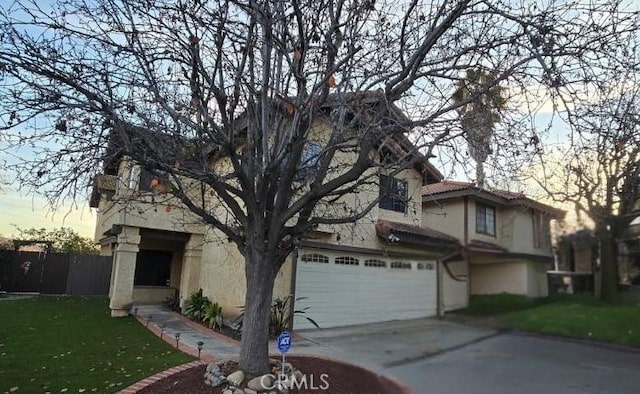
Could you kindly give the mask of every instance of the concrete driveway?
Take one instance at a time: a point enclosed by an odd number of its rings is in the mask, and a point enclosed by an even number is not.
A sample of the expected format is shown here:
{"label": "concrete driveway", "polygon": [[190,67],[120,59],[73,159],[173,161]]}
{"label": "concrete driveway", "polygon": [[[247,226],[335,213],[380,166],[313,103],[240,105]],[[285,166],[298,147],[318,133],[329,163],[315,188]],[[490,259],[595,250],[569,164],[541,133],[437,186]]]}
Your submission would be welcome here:
{"label": "concrete driveway", "polygon": [[413,363],[386,369],[386,373],[406,383],[418,393],[440,394],[451,393],[497,394],[504,393],[532,394],[547,393],[620,394],[640,392],[640,352],[624,351],[590,344],[518,334],[502,334]]}
{"label": "concrete driveway", "polygon": [[640,351],[626,351],[586,343],[503,332],[435,319],[420,319],[323,330],[300,331],[292,346],[291,353],[319,355],[343,360],[401,380],[414,389],[416,394],[501,393],[537,394],[542,392],[559,393],[638,393],[640,389]]}
{"label": "concrete driveway", "polygon": [[404,364],[417,360],[485,338],[495,335],[495,330],[468,326],[435,319],[419,319],[415,320],[399,321],[327,329],[297,331],[296,335],[304,337],[295,339],[290,352],[300,354],[310,354],[336,358],[380,372],[390,367]]}

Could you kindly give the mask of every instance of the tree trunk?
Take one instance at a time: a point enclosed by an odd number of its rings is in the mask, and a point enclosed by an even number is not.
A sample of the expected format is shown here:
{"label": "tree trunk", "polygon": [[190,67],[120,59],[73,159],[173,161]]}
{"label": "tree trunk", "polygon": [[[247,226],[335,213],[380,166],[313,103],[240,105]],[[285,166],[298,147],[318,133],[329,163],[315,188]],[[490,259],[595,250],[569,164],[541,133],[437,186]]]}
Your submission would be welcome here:
{"label": "tree trunk", "polygon": [[276,271],[272,263],[275,259],[270,258],[265,254],[263,249],[257,248],[255,243],[249,243],[245,257],[245,273],[247,285],[239,363],[241,368],[247,375],[256,376],[269,373],[268,361],[269,317]]}
{"label": "tree trunk", "polygon": [[598,236],[600,243],[600,256],[601,278],[601,297],[603,301],[610,302],[615,302],[617,298],[618,288],[618,272],[617,247],[615,239],[609,230],[604,229],[598,232]]}

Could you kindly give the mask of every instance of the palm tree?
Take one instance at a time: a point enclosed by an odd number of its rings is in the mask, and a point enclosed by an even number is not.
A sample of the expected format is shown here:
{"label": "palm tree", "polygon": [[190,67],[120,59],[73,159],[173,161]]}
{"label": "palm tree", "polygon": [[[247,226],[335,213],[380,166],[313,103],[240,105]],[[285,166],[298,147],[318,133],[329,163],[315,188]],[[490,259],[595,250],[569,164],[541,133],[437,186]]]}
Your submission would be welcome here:
{"label": "palm tree", "polygon": [[500,112],[505,106],[506,100],[503,95],[503,89],[496,82],[493,74],[480,69],[468,69],[465,78],[457,82],[455,91],[452,97],[455,103],[460,104],[457,110],[461,117],[460,121],[468,144],[469,153],[476,163],[476,182],[479,187],[484,187],[485,174],[483,165],[491,152],[491,142],[494,132],[494,127],[501,117]]}

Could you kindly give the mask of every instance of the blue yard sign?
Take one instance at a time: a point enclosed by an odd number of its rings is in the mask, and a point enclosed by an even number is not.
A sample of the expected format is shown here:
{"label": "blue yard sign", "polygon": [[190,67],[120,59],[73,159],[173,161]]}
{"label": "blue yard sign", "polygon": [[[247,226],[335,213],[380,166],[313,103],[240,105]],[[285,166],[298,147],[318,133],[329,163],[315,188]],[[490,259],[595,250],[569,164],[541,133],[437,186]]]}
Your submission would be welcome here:
{"label": "blue yard sign", "polygon": [[289,351],[289,350],[291,346],[291,336],[289,332],[285,330],[281,332],[277,339],[277,344],[279,351],[283,354]]}

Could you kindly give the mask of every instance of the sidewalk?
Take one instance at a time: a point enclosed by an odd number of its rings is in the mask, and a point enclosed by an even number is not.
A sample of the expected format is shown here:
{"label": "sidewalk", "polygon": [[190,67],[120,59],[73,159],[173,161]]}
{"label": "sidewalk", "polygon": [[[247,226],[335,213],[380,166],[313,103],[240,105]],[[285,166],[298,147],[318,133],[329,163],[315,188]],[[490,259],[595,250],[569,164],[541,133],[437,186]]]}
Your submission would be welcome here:
{"label": "sidewalk", "polygon": [[201,359],[207,362],[218,360],[230,359],[237,360],[240,348],[239,342],[215,332],[197,323],[190,320],[185,317],[172,312],[160,305],[140,305],[133,308],[137,308],[137,319],[144,325],[157,335],[161,335],[163,339],[174,346],[176,345],[175,335],[179,332],[179,345],[180,349],[185,350],[190,354],[197,356],[198,341],[202,341],[203,345],[201,353]]}
{"label": "sidewalk", "polygon": [[[140,322],[157,335],[162,335],[163,339],[174,346],[176,345],[175,334],[180,332],[179,343],[180,349],[192,355],[197,356],[197,343],[202,340],[203,346],[201,353],[201,359],[206,362],[211,362],[215,360],[238,359],[240,348],[240,342],[207,328],[176,313],[172,312],[162,305],[137,305],[137,318]],[[334,359],[353,364],[375,371],[380,372],[381,367],[350,352],[318,342],[310,338],[306,338],[294,332],[292,346],[287,355],[296,355],[313,356]],[[274,357],[280,357],[276,342],[272,340],[269,344],[269,352]]]}

